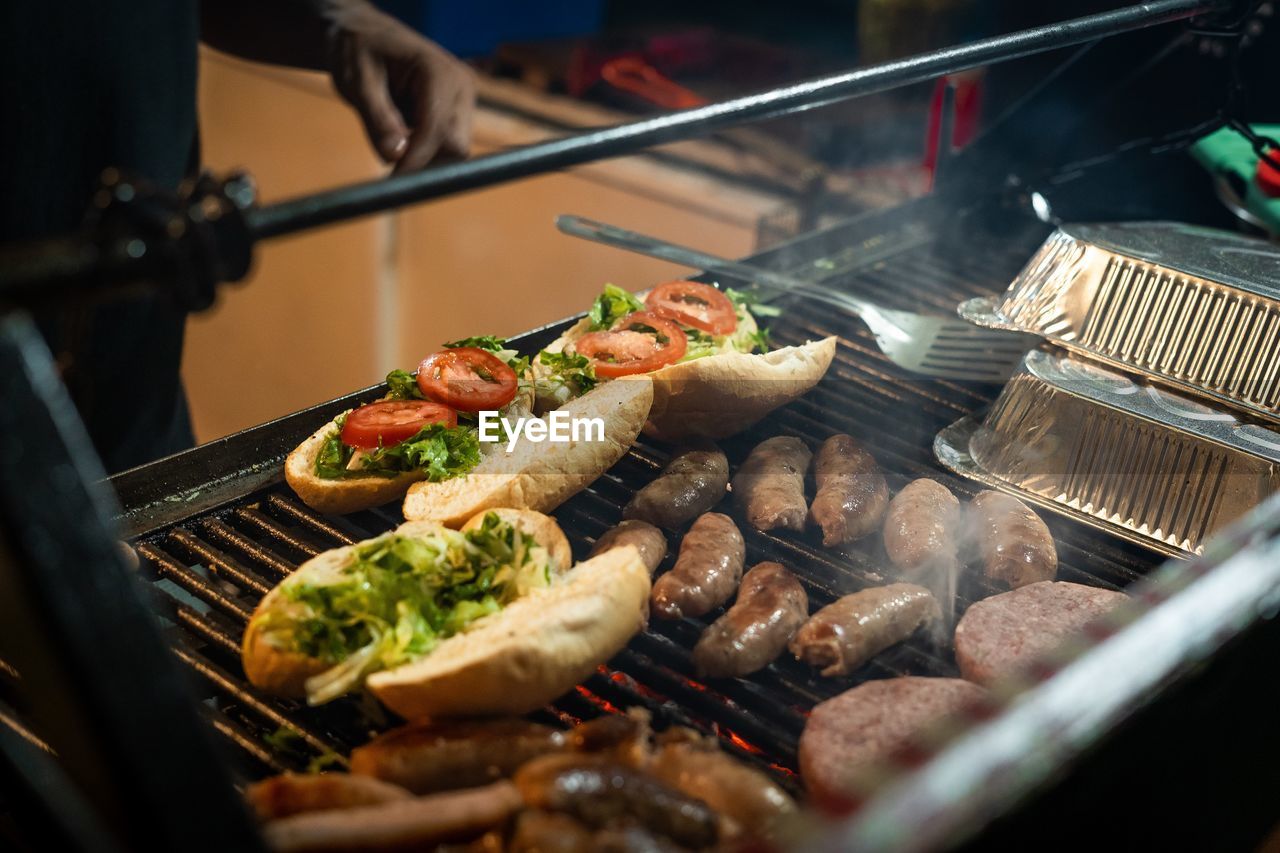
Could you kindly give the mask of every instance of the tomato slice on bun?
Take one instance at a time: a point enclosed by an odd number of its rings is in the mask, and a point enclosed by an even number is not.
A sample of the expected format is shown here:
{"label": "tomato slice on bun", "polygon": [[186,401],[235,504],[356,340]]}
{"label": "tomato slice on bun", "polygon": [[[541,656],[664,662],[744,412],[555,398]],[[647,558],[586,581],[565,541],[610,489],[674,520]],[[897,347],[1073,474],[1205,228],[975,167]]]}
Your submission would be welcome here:
{"label": "tomato slice on bun", "polygon": [[428,357],[420,364],[416,376],[417,385],[425,397],[460,411],[474,412],[500,409],[514,398],[518,389],[518,379],[513,369],[491,352],[475,347],[459,347],[435,353]]}
{"label": "tomato slice on bun", "polygon": [[346,445],[367,450],[393,446],[415,435],[425,426],[437,422],[453,428],[457,423],[456,413],[447,406],[430,401],[412,400],[388,400],[365,405],[348,414],[340,435],[341,441]]}
{"label": "tomato slice on bun", "polygon": [[636,312],[620,319],[610,330],[589,333],[572,344],[574,351],[590,360],[597,376],[612,378],[649,372],[679,360],[687,351],[687,337],[676,323],[651,312]]}
{"label": "tomato slice on bun", "polygon": [[646,296],[645,305],[650,312],[684,325],[715,335],[727,335],[735,330],[738,322],[736,310],[731,300],[719,290],[709,285],[691,281],[671,281],[657,286]]}

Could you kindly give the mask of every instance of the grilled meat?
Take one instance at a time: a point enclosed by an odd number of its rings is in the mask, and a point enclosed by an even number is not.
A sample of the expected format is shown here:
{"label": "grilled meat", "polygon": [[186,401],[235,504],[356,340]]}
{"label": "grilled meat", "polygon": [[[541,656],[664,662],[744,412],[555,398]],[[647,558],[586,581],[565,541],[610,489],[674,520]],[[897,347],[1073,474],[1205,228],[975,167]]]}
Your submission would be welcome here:
{"label": "grilled meat", "polygon": [[785,649],[788,642],[807,617],[808,600],[804,588],[793,574],[778,563],[762,562],[744,574],[736,603],[702,633],[693,651],[693,662],[701,677],[730,677],[747,675],[768,665]]}
{"label": "grilled meat", "polygon": [[678,557],[672,570],[656,580],[651,593],[651,611],[661,618],[694,617],[704,615],[730,598],[741,580],[745,558],[745,545],[741,534],[731,517],[718,513],[705,513],[697,519],[682,540]]}
{"label": "grilled meat", "polygon": [[961,679],[913,677],[908,676],[869,681],[815,706],[807,721],[799,742],[798,758],[802,777],[809,792],[818,801],[837,806],[856,800],[863,791],[858,775],[874,762],[886,759],[906,746],[920,730],[936,720],[949,715],[985,695],[982,688]]}
{"label": "grilled meat", "polygon": [[804,489],[804,480],[812,455],[805,443],[797,437],[779,436],[764,441],[752,451],[733,479],[733,491],[736,503],[752,527],[764,531],[779,529],[802,531],[807,513]]}
{"label": "grilled meat", "polygon": [[567,742],[566,734],[546,726],[516,719],[449,723],[416,723],[390,730],[351,752],[351,773],[391,782],[417,794],[482,785],[509,776],[523,763],[538,756],[563,749]]}
{"label": "grilled meat", "polygon": [[637,519],[626,519],[604,533],[597,541],[588,556],[592,557],[614,548],[632,544],[639,552],[642,560],[652,575],[666,555],[668,548],[666,537],[661,530],[648,522]]}
{"label": "grilled meat", "polygon": [[838,433],[824,441],[814,458],[814,474],[817,491],[809,510],[809,520],[823,530],[823,544],[827,546],[839,545],[860,539],[880,528],[889,502],[889,491],[883,475],[875,459],[850,436]]}
{"label": "grilled meat", "polygon": [[987,577],[1015,589],[1029,584],[1054,580],[1058,563],[1055,543],[1047,527],[1040,517],[1016,497],[998,491],[983,491],[973,498],[969,505],[970,516],[979,551]]}
{"label": "grilled meat", "polygon": [[286,773],[249,785],[245,793],[248,804],[260,821],[267,821],[309,812],[369,805],[411,798],[412,794],[400,786],[376,779],[342,773],[301,774]]}
{"label": "grilled meat", "polygon": [[685,450],[671,459],[658,478],[641,489],[623,509],[623,518],[647,521],[662,527],[678,528],[715,506],[724,496],[729,480],[728,462],[723,452],[713,445]]}
{"label": "grilled meat", "polygon": [[789,644],[790,651],[797,659],[822,668],[821,674],[825,676],[845,675],[870,660],[874,655],[906,639],[924,624],[941,618],[940,608],[932,593],[924,587],[905,582],[867,589],[841,598],[818,611],[804,623]]}
{"label": "grilled meat", "polygon": [[884,545],[889,558],[898,568],[910,571],[933,566],[948,567],[954,564],[957,550],[956,537],[960,513],[959,502],[947,488],[934,480],[923,478],[910,482],[890,502],[884,522]]}
{"label": "grilled meat", "polygon": [[1044,581],[1032,584],[979,601],[970,606],[955,629],[955,656],[963,677],[986,685],[1025,665],[1054,647],[1127,599],[1124,593],[1073,583]]}

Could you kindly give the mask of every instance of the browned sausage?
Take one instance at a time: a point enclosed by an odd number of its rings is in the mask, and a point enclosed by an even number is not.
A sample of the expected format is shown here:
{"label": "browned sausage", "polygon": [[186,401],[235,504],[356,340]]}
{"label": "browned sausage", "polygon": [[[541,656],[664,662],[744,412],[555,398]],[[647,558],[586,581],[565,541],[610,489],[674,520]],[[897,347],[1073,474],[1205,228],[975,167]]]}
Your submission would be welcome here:
{"label": "browned sausage", "polygon": [[601,755],[628,766],[641,767],[649,761],[649,740],[651,730],[647,716],[640,716],[638,710],[634,709],[626,714],[608,714],[580,724],[565,734],[569,749],[579,752]]}
{"label": "browned sausage", "polygon": [[909,570],[930,566],[948,566],[956,560],[956,534],[959,521],[959,502],[946,487],[931,479],[923,478],[910,482],[890,502],[884,525],[884,545],[890,560],[899,568]]}
{"label": "browned sausage", "polygon": [[682,451],[670,460],[659,477],[640,490],[623,509],[623,518],[644,520],[663,527],[678,528],[715,506],[724,496],[729,480],[728,462],[723,452],[711,445]]}
{"label": "browned sausage", "polygon": [[596,542],[590,553],[591,558],[614,548],[632,544],[640,554],[641,558],[652,575],[666,555],[668,547],[666,538],[662,531],[650,523],[637,519],[627,519],[605,532]]}
{"label": "browned sausage", "polygon": [[827,546],[839,545],[860,539],[880,528],[889,502],[888,487],[876,460],[850,436],[838,433],[824,441],[814,459],[814,474],[817,491],[809,511],[809,520],[823,530],[823,544]]}
{"label": "browned sausage", "polygon": [[766,775],[725,753],[714,743],[687,739],[663,744],[649,769],[658,778],[686,794],[703,801],[749,837],[776,839],[786,823],[797,811],[795,801]]}
{"label": "browned sausage", "polygon": [[867,589],[841,598],[815,613],[797,632],[789,647],[796,658],[812,665],[822,667],[821,674],[825,676],[844,675],[865,663],[881,651],[906,639],[923,624],[942,618],[938,603],[929,589],[914,584],[897,583]]}
{"label": "browned sausage", "polygon": [[248,785],[245,794],[247,802],[260,821],[267,821],[307,812],[376,804],[401,799],[409,799],[412,795],[408,790],[385,781],[342,773],[304,774],[287,773]]}
{"label": "browned sausage", "polygon": [[807,617],[807,594],[796,577],[779,563],[762,562],[744,574],[736,603],[701,634],[691,657],[701,677],[741,677],[756,671],[771,663],[786,647],[788,642]]}
{"label": "browned sausage", "polygon": [[812,455],[808,447],[798,437],[778,436],[764,441],[752,451],[733,479],[733,491],[736,504],[754,528],[764,531],[779,529],[802,531],[807,513],[807,506],[804,493],[804,480]]}
{"label": "browned sausage", "polygon": [[706,513],[697,519],[682,540],[678,557],[672,570],[654,582],[651,595],[651,610],[659,617],[672,619],[704,615],[730,598],[741,580],[745,558],[745,545],[740,532],[731,518],[719,513]]}
{"label": "browned sausage", "polygon": [[592,830],[569,815],[530,809],[521,813],[517,818],[513,835],[507,849],[511,853],[594,853],[595,847]]}
{"label": "browned sausage", "polygon": [[969,505],[971,522],[987,577],[1015,589],[1032,583],[1053,580],[1056,575],[1058,563],[1055,543],[1047,527],[1037,514],[1016,497],[996,491],[983,491],[973,498]]}
{"label": "browned sausage", "polygon": [[598,757],[571,754],[543,757],[527,763],[517,771],[514,780],[526,804],[534,808],[567,813],[593,829],[631,820],[684,846],[700,848],[713,844],[717,838],[717,817],[706,804],[683,794],[648,774]]}
{"label": "browned sausage", "polygon": [[485,787],[392,801],[379,804],[301,814],[269,822],[262,831],[270,849],[284,853],[295,851],[360,851],[428,849],[441,842],[471,839],[507,821],[521,806],[521,797],[512,783],[504,780]]}
{"label": "browned sausage", "polygon": [[417,794],[481,785],[506,777],[531,758],[562,749],[566,742],[565,734],[549,727],[516,719],[448,723],[420,723],[403,726],[380,735],[352,752],[350,761],[351,773],[389,781]]}
{"label": "browned sausage", "polygon": [[631,822],[595,831],[569,815],[537,810],[527,810],[518,816],[513,836],[507,849],[508,853],[680,853],[686,849],[650,833],[645,829]]}

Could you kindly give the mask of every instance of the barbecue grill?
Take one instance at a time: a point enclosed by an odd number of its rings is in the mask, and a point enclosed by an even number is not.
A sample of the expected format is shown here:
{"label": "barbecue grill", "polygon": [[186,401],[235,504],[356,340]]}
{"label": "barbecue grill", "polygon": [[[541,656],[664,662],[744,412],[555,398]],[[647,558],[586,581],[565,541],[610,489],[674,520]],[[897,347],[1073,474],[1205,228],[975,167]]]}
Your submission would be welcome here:
{"label": "barbecue grill", "polygon": [[[1162,556],[1070,518],[1045,515],[1061,555],[1058,579],[1138,592],[1136,606],[1091,637],[1092,653],[1040,669],[1038,685],[1017,704],[970,721],[969,736],[915,756],[915,766],[892,768],[850,822],[833,823],[812,843],[828,848],[924,849],[967,841],[979,848],[1033,837],[1043,847],[1077,846],[1105,831],[1107,840],[1179,847],[1252,842],[1273,818],[1279,736],[1267,726],[1255,669],[1280,640],[1274,618],[1280,581],[1280,507],[1272,503],[1212,544],[1194,561],[1161,569]],[[341,410],[381,397],[384,386],[376,386],[112,478],[124,528],[135,550],[151,604],[236,782],[319,765],[341,766],[348,751],[390,721],[354,699],[316,707],[263,695],[248,684],[239,665],[240,634],[258,599],[306,558],[326,549],[385,532],[401,521],[395,505],[335,518],[307,509],[281,481],[281,463],[291,447]],[[810,706],[865,680],[895,675],[956,676],[950,651],[921,636],[881,654],[846,679],[825,679],[786,657],[748,679],[701,681],[694,676],[689,650],[719,610],[704,618],[654,622],[593,676],[537,716],[561,726],[637,706],[651,711],[658,729],[679,723],[718,737],[724,748],[797,792],[796,744]],[[754,258],[753,263],[906,310],[950,312],[963,300],[1001,292],[1051,230],[1018,203],[1016,192],[960,200],[942,195],[801,237]],[[932,447],[937,432],[993,403],[999,386],[920,379],[888,363],[862,323],[802,297],[787,297],[769,328],[777,346],[836,334],[840,343],[834,366],[815,390],[722,445],[735,465],[763,438],[786,433],[815,444],[834,432],[852,433],[876,456],[893,490],[922,475],[937,479],[963,497],[980,488],[937,464]],[[830,552],[813,536],[746,531],[748,565],[773,559],[796,571],[815,609],[842,595],[885,580],[879,541]],[[621,462],[555,513],[580,558],[620,516],[622,505],[659,470],[674,448],[643,438]],[[0,667],[0,720],[7,757],[46,747],[38,721],[23,717],[27,684],[13,668]],[[240,818],[194,766],[191,796],[173,786],[188,812],[234,823]],[[66,783],[28,752],[44,774],[45,805],[65,840],[82,840],[67,816],[83,814],[82,804],[52,801]],[[521,352],[536,353],[576,317],[513,338]],[[998,591],[971,572],[958,585],[957,608]],[[173,770],[160,755],[135,757],[134,767]],[[1172,743],[1179,744],[1185,772],[1169,772]],[[313,223],[327,216],[301,206],[301,218]],[[1198,834],[1177,818],[1199,813]],[[1106,813],[1106,830],[1080,818]],[[1204,790],[1187,784],[1198,773],[1211,780]],[[263,219],[279,232],[283,213]],[[1061,718],[1078,711],[1076,729]]]}

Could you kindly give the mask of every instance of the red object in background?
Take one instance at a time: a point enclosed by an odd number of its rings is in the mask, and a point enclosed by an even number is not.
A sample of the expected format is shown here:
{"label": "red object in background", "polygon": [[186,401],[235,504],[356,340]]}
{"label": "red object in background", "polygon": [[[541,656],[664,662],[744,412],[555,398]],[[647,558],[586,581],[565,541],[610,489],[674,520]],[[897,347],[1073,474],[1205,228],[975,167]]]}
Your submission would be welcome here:
{"label": "red object in background", "polygon": [[[1255,182],[1265,196],[1271,198],[1280,197],[1280,171],[1266,159],[1259,157],[1255,173]],[[1280,149],[1274,148],[1267,150],[1272,159],[1280,160]]]}
{"label": "red object in background", "polygon": [[977,133],[981,112],[981,72],[964,72],[940,78],[936,81],[930,108],[929,121],[926,136],[926,147],[923,165],[930,176],[930,189],[937,166],[946,89],[949,85],[954,88],[953,110],[951,126],[952,130],[948,151],[958,150],[973,140]]}
{"label": "red object in background", "polygon": [[601,78],[615,88],[637,96],[668,110],[677,110],[706,105],[707,100],[665,76],[638,54],[620,56],[607,62],[601,67]]}

